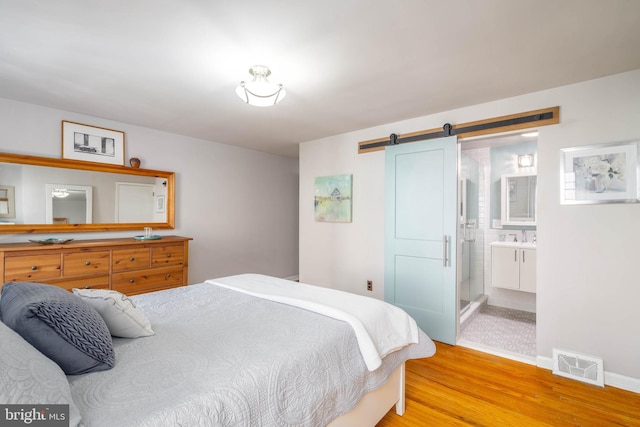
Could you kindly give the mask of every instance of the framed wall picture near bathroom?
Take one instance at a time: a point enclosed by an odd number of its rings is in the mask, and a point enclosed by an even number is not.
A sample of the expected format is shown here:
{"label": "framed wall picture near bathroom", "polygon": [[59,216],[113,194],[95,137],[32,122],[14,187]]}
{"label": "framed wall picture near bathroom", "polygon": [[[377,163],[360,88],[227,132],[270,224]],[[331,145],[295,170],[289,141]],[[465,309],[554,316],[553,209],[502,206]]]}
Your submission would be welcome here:
{"label": "framed wall picture near bathroom", "polygon": [[567,148],[561,150],[561,204],[629,203],[638,203],[638,141],[632,142],[613,143]]}

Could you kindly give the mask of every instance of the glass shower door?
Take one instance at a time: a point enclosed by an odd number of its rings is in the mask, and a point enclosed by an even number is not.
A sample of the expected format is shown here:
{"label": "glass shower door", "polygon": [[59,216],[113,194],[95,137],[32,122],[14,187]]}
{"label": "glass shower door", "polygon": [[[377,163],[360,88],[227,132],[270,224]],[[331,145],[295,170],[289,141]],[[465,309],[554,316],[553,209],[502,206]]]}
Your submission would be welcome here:
{"label": "glass shower door", "polygon": [[481,228],[483,224],[481,213],[483,207],[481,203],[482,175],[483,170],[481,165],[462,151],[459,186],[460,211],[459,232],[459,243],[460,247],[459,254],[459,305],[461,314],[469,307],[472,302],[478,300],[484,293],[484,234]]}

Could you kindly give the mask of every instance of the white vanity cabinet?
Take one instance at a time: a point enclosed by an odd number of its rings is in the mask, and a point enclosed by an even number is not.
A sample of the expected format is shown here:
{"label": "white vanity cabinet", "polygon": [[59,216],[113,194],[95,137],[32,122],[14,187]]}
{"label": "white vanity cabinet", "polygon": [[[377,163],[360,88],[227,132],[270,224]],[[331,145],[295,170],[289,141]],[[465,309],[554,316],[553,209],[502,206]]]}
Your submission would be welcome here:
{"label": "white vanity cabinet", "polygon": [[491,245],[491,276],[492,286],[496,287],[536,293],[536,249],[534,244],[513,242],[493,242]]}

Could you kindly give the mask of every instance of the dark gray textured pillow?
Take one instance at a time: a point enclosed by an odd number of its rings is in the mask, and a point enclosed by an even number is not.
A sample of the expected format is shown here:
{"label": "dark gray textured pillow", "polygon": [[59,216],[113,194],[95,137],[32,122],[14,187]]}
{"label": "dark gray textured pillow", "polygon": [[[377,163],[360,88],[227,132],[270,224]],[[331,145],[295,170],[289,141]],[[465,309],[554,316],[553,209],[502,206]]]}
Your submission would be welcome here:
{"label": "dark gray textured pillow", "polygon": [[11,282],[3,285],[0,300],[0,310],[2,321],[45,355],[58,364],[67,375],[80,374],[113,368],[115,358],[110,332],[101,316],[91,307],[79,298],[59,287],[48,285],[24,282]]}

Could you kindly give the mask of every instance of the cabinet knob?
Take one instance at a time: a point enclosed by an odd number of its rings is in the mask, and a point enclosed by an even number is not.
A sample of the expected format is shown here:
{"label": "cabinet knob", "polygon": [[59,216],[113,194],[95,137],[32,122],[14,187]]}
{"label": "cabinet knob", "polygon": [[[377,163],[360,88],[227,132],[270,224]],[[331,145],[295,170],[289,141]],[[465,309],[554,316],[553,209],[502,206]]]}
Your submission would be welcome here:
{"label": "cabinet knob", "polygon": [[89,285],[87,285],[83,288],[86,289],[91,289],[91,286]]}
{"label": "cabinet knob", "polygon": [[168,252],[167,257],[171,257],[171,253],[169,253]]}
{"label": "cabinet knob", "polygon": [[134,282],[135,284],[135,279],[130,279],[129,282],[133,284]]}
{"label": "cabinet knob", "polygon": [[86,261],[85,264],[86,265],[88,266],[91,265],[91,261]]}
{"label": "cabinet knob", "polygon": [[133,261],[131,262],[135,261],[135,257],[130,257],[130,261]]}
{"label": "cabinet knob", "polygon": [[171,273],[167,273],[166,276],[166,278],[170,278],[171,277]]}
{"label": "cabinet knob", "polygon": [[38,270],[38,266],[35,265],[31,267],[31,270],[36,271],[34,270]]}

